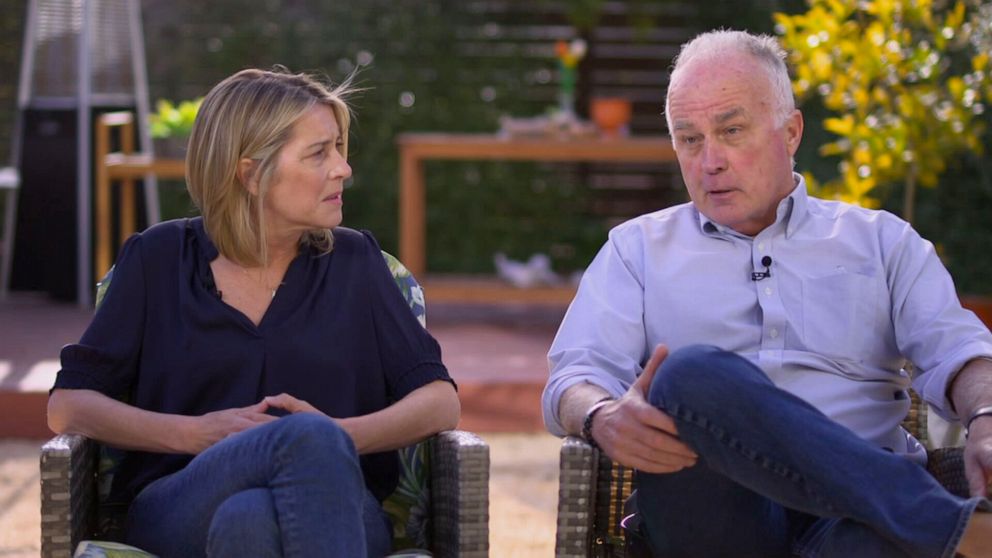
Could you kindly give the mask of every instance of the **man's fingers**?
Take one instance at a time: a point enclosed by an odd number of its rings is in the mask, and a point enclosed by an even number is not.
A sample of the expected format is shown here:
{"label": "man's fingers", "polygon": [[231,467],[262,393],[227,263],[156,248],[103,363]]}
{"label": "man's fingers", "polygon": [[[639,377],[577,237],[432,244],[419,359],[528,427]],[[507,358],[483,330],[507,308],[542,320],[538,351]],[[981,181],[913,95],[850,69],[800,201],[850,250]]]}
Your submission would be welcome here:
{"label": "man's fingers", "polygon": [[604,410],[602,423],[597,421],[598,432],[597,441],[612,459],[624,464],[655,472],[667,468],[670,473],[673,467],[681,468],[695,463],[697,456],[690,447],[678,438],[672,419],[659,410],[642,401],[637,401],[632,398],[620,399],[617,408]]}
{"label": "man's fingers", "polygon": [[667,357],[669,352],[666,344],[657,344],[645,367],[645,372],[649,371],[653,374],[659,368],[661,364]]}
{"label": "man's fingers", "polygon": [[970,496],[976,496],[987,497],[989,493],[991,479],[987,478],[983,470],[979,465],[972,467],[965,467],[966,478],[968,483]]}
{"label": "man's fingers", "polygon": [[674,436],[678,436],[678,432],[677,427],[673,419],[668,415],[662,411],[650,405],[639,411],[639,419],[645,424],[655,429],[663,431]]}
{"label": "man's fingers", "polygon": [[686,463],[681,461],[648,459],[637,456],[634,456],[624,465],[642,472],[656,474],[669,474],[678,472],[686,468],[693,466],[693,463]]}
{"label": "man's fingers", "polygon": [[655,444],[638,441],[627,444],[621,444],[608,448],[607,452],[613,460],[636,469],[652,473],[671,473],[696,464],[697,458],[689,448],[680,442],[658,432],[657,436],[664,436],[669,438],[661,448]]}
{"label": "man's fingers", "polygon": [[687,445],[675,436],[665,432],[650,428],[643,428],[636,432],[619,438],[612,448],[618,453],[637,457],[649,461],[661,463],[678,463],[685,466],[694,464],[698,457],[696,453]]}
{"label": "man's fingers", "polygon": [[657,370],[668,355],[668,349],[666,344],[658,344],[655,348],[642,373],[634,382],[634,386],[641,394],[646,396],[651,383]]}
{"label": "man's fingers", "polygon": [[677,427],[673,419],[668,414],[647,402],[644,398],[630,397],[626,396],[621,401],[625,402],[628,407],[624,416],[624,420],[640,423],[649,427],[666,432],[674,436],[678,436],[678,432]]}

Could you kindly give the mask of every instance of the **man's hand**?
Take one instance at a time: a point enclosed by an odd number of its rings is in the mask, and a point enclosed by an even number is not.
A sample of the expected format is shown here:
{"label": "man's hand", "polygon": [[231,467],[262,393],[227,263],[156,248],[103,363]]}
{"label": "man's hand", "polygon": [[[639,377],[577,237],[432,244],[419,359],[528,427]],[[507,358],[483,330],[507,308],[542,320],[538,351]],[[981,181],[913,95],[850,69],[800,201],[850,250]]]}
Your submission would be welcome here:
{"label": "man's hand", "polygon": [[[992,404],[992,360],[984,358],[975,358],[965,364],[955,376],[948,390],[953,407],[964,421],[979,409]],[[966,477],[968,481],[970,494],[974,496],[986,496],[992,481],[992,416],[980,416],[971,422],[964,456]]]}
{"label": "man's hand", "polygon": [[657,370],[668,354],[667,346],[658,344],[641,374],[627,392],[619,399],[605,406],[595,415],[592,427],[592,436],[610,458],[626,466],[650,473],[672,473],[694,465],[697,459],[696,454],[678,438],[678,432],[672,418],[648,403],[646,396]]}
{"label": "man's hand", "polygon": [[992,483],[992,416],[982,416],[973,421],[965,447],[964,458],[966,476],[969,487],[969,491],[972,496],[988,497]]}
{"label": "man's hand", "polygon": [[276,419],[276,417],[266,414],[264,401],[247,407],[227,409],[213,412],[192,418],[192,423],[187,438],[189,445],[187,452],[196,455],[228,436]]}

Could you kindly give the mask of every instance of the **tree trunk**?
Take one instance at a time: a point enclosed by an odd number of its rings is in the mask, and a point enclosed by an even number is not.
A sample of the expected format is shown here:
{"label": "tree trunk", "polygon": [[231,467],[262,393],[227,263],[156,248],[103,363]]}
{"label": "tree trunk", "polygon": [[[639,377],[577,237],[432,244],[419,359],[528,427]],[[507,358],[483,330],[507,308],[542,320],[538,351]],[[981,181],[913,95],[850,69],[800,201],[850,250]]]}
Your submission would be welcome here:
{"label": "tree trunk", "polygon": [[914,222],[916,185],[916,177],[917,173],[916,166],[916,162],[910,164],[910,169],[906,177],[904,194],[903,211],[902,218],[911,224]]}

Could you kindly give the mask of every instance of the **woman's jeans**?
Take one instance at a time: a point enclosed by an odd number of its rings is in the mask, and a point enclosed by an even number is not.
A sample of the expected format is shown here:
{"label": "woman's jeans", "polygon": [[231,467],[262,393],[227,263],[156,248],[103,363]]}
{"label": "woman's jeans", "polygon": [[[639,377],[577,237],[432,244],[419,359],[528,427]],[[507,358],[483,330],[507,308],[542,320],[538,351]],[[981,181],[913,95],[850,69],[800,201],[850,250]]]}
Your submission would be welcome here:
{"label": "woman's jeans", "polygon": [[163,557],[340,557],[383,556],[391,550],[390,524],[377,501],[366,488],[355,449],[350,437],[330,419],[313,413],[299,413],[232,435],[195,457],[184,469],[151,483],[137,496],[128,513],[127,542]]}
{"label": "woman's jeans", "polygon": [[875,557],[951,557],[976,506],[988,509],[989,503],[981,498],[963,499],[950,494],[919,465],[871,444],[831,420],[803,400],[775,387],[763,372],[742,357],[713,347],[693,346],[674,352],[664,361],[651,385],[648,400],[674,418],[681,439],[699,454],[697,465],[672,474],[637,473],[637,500],[643,530],[655,555],[669,557]]}

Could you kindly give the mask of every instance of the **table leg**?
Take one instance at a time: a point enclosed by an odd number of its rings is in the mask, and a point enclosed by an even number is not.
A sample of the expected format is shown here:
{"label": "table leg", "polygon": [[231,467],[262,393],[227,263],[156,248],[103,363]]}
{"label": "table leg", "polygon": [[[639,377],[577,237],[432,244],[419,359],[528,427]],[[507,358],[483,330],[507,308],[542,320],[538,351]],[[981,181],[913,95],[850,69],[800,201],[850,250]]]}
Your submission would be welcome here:
{"label": "table leg", "polygon": [[424,274],[426,267],[425,241],[426,231],[426,211],[424,165],[420,158],[401,147],[400,151],[399,226],[399,259],[415,276]]}
{"label": "table leg", "polygon": [[95,282],[99,281],[103,274],[109,269],[111,264],[110,243],[111,232],[110,221],[110,182],[106,162],[106,157],[110,149],[110,135],[109,126],[101,119],[97,119],[96,129],[95,208],[94,212],[95,224],[95,247],[96,256],[93,270]]}
{"label": "table leg", "polygon": [[[120,200],[120,227],[119,234],[121,245],[132,234],[136,231],[136,208],[135,179],[128,178],[121,181]],[[134,134],[133,121],[129,121],[121,126],[121,151],[128,156],[134,152]]]}

